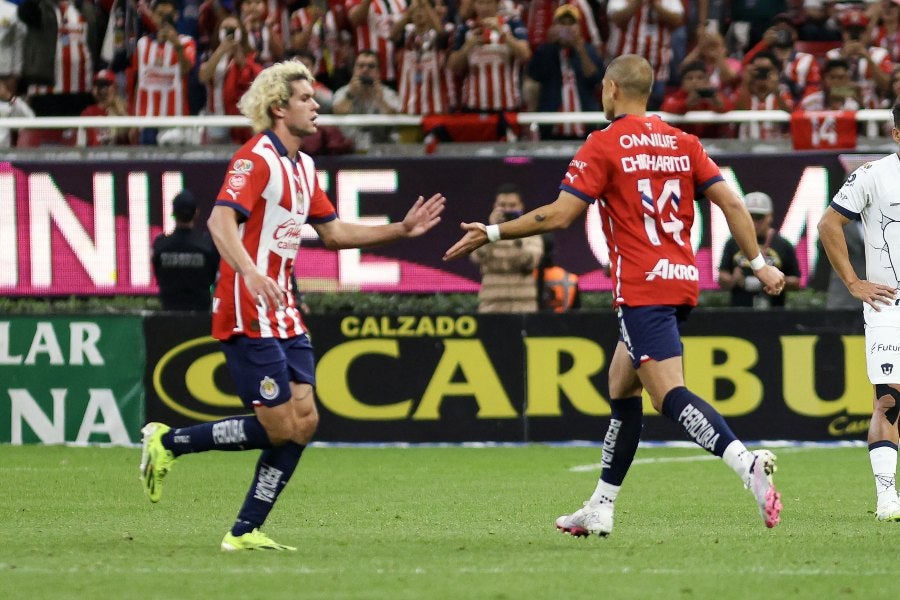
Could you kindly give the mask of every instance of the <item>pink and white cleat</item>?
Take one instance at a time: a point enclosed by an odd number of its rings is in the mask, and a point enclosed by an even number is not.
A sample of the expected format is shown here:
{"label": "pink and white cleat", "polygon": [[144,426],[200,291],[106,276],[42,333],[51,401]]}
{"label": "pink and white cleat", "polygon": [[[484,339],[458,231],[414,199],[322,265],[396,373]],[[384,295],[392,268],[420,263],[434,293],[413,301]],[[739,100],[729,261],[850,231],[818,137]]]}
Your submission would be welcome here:
{"label": "pink and white cleat", "polygon": [[594,535],[605,537],[613,530],[613,504],[605,503],[593,505],[586,501],[582,508],[569,515],[560,516],[555,522],[557,529],[576,537],[583,537]]}
{"label": "pink and white cleat", "polygon": [[769,450],[757,450],[752,453],[754,457],[745,486],[753,493],[766,527],[773,528],[780,522],[780,514],[782,507],[780,496],[774,485],[772,475],[777,469],[775,462],[777,457]]}

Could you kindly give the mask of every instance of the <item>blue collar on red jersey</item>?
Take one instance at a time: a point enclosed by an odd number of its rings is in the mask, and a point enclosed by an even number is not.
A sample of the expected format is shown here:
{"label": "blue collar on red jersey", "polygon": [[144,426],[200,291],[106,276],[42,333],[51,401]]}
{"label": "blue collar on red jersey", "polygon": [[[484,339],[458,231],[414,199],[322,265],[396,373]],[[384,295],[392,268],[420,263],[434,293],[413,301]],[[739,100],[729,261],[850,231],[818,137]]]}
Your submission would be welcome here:
{"label": "blue collar on red jersey", "polygon": [[288,156],[288,152],[286,148],[275,133],[271,130],[265,130],[264,134],[270,139],[274,146],[277,152],[282,156]]}

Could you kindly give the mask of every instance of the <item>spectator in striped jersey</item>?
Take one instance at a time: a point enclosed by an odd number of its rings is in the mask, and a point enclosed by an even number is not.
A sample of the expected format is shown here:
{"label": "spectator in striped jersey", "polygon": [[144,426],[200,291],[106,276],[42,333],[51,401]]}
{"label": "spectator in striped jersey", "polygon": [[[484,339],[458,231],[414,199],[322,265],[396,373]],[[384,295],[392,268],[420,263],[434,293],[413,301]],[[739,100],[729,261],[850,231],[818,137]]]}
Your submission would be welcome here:
{"label": "spectator in striped jersey", "polygon": [[452,76],[447,66],[449,41],[453,26],[444,22],[443,17],[446,13],[446,7],[442,0],[412,0],[408,8],[394,26],[392,37],[398,50],[398,88],[401,101],[401,112],[409,114],[444,114],[452,111],[456,103]]}
{"label": "spectator in striped jersey", "polygon": [[744,63],[748,64],[759,51],[769,50],[782,64],[781,79],[781,85],[789,91],[795,102],[799,102],[804,97],[820,89],[822,76],[820,66],[815,56],[809,53],[796,51],[794,47],[797,40],[797,31],[791,23],[787,15],[779,15],[772,26],[765,31],[761,40],[745,54]]}
{"label": "spectator in striped jersey", "polygon": [[355,36],[357,53],[367,50],[375,51],[378,59],[380,71],[380,79],[384,82],[393,85],[397,78],[396,67],[395,46],[390,37],[391,30],[396,22],[407,8],[407,0],[344,0],[350,25]]}
{"label": "spectator in striped jersey", "polygon": [[[733,98],[733,108],[737,110],[782,110],[788,112],[793,110],[794,102],[790,92],[780,88],[781,63],[770,52],[764,51],[756,54],[753,59],[744,69],[742,84]],[[786,139],[788,135],[787,122],[760,121],[740,124],[738,131],[738,138],[744,140]]]}
{"label": "spectator in striped jersey", "polygon": [[[210,49],[205,55],[199,67],[199,79],[207,88],[207,100],[206,113],[213,115],[238,115],[237,102],[250,86],[263,67],[256,62],[255,53],[250,46],[242,23],[236,16],[230,15],[222,19],[213,38]],[[251,137],[249,128],[232,128],[230,132],[214,128],[207,131],[210,142],[227,142],[242,143]]]}
{"label": "spectator in striped jersey", "polygon": [[521,74],[523,66],[532,57],[527,37],[527,30],[520,20],[498,14],[499,0],[472,0],[476,17],[468,20],[457,29],[454,50],[449,59],[449,67],[455,75],[464,76],[461,104],[465,110],[485,112],[508,111],[518,110],[522,107]]}
{"label": "spectator in striped jersey", "polygon": [[610,0],[607,6],[607,12],[610,22],[610,36],[607,47],[609,56],[615,57],[627,54],[636,54],[647,59],[654,72],[654,82],[647,110],[656,110],[660,107],[670,75],[670,66],[672,51],[671,33],[684,23],[684,7],[681,0]]}
{"label": "spectator in striped jersey", "polygon": [[80,0],[23,0],[18,9],[18,17],[27,27],[23,57],[23,77],[29,85],[28,94],[30,104],[37,116],[76,116],[93,101],[90,92],[94,68],[100,49],[100,34],[96,24],[97,14],[94,4]]}
{"label": "spectator in striped jersey", "polygon": [[[158,28],[155,34],[148,34],[138,39],[128,76],[127,90],[132,90],[131,102],[133,115],[150,117],[163,116],[185,116],[190,114],[187,97],[188,77],[196,61],[196,42],[188,36],[178,34],[175,25],[177,14],[175,0],[156,0],[153,6],[153,19]],[[155,128],[148,128],[141,131],[141,144],[156,144],[159,131]]]}
{"label": "spectator in striped jersey", "polygon": [[881,95],[888,92],[890,85],[890,77],[893,67],[888,50],[882,47],[869,45],[870,37],[868,30],[869,19],[865,12],[857,9],[852,9],[844,11],[839,18],[842,29],[842,46],[826,52],[826,59],[843,58],[849,62],[852,81],[861,89],[861,108],[871,109],[879,107]]}
{"label": "spectator in striped jersey", "polygon": [[[532,81],[535,86],[533,103],[529,108],[542,112],[580,112],[601,110],[597,93],[604,71],[601,59],[592,45],[584,37],[580,26],[581,12],[573,5],[565,4],[556,9],[553,24],[548,33],[548,42],[538,47],[528,65],[527,71],[526,90]],[[582,139],[588,131],[584,123],[565,123],[545,126],[540,127],[541,139]]]}
{"label": "spectator in striped jersey", "polygon": [[250,47],[255,52],[257,62],[265,67],[281,60],[284,54],[284,42],[280,27],[276,19],[277,14],[270,14],[265,0],[242,0],[239,4],[239,15],[245,29]]}

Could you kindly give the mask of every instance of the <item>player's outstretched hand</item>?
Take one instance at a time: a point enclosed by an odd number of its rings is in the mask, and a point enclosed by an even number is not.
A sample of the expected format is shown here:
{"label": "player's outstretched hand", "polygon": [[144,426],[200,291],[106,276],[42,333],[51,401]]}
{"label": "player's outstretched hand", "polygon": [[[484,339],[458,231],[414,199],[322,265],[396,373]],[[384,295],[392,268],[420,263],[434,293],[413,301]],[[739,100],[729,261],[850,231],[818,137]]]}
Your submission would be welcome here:
{"label": "player's outstretched hand", "polygon": [[426,201],[421,195],[408,212],[402,222],[404,228],[406,232],[406,237],[416,237],[425,233],[434,227],[440,220],[440,215],[443,211],[445,207],[446,198],[439,194],[435,194]]}
{"label": "player's outstretched hand", "polygon": [[879,304],[888,305],[893,304],[896,290],[890,286],[876,283],[866,280],[858,280],[848,285],[848,289],[854,297],[870,305],[875,311],[880,311]]}
{"label": "player's outstretched hand", "polygon": [[785,284],[785,278],[783,273],[775,267],[770,265],[765,265],[754,273],[763,285],[764,291],[768,294],[774,296],[781,294]]}
{"label": "player's outstretched hand", "polygon": [[443,259],[445,261],[453,260],[469,254],[486,243],[488,242],[487,234],[485,225],[481,223],[467,223],[463,222],[460,226],[466,233],[460,240],[445,252]]}

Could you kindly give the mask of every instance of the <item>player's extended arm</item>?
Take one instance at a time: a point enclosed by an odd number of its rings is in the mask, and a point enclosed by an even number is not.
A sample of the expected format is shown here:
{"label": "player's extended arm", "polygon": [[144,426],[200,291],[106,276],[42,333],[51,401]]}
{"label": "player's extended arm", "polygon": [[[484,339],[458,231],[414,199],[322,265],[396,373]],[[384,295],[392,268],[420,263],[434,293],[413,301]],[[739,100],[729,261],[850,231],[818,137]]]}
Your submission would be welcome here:
{"label": "player's extended arm", "polygon": [[[724,181],[718,181],[709,187],[705,193],[706,197],[723,211],[731,233],[743,254],[752,260],[756,257],[761,257],[760,251],[751,217],[742,201]],[[779,295],[784,288],[784,275],[779,269],[767,264],[763,264],[758,268],[754,268],[754,275],[763,283],[765,292],[771,295]]]}
{"label": "player's extended arm", "polygon": [[891,305],[895,291],[889,286],[859,279],[856,274],[849,259],[849,253],[844,232],[844,227],[850,220],[829,206],[818,223],[818,232],[829,261],[837,274],[854,297],[872,306],[876,311],[880,310],[878,303]]}
{"label": "player's extended arm", "polygon": [[[568,227],[585,210],[589,204],[569,192],[561,191],[557,199],[551,203],[537,208],[517,218],[492,227],[497,227],[498,239],[517,239]],[[467,255],[488,242],[488,226],[482,223],[463,223],[459,225],[466,233],[459,241],[446,251],[443,260],[451,260]]]}
{"label": "player's extended arm", "polygon": [[421,195],[408,212],[403,221],[375,226],[344,222],[339,219],[312,225],[328,249],[338,249],[372,247],[388,243],[399,239],[418,237],[433,228],[440,220],[440,214],[444,211],[446,199],[440,194],[436,194],[426,200]]}
{"label": "player's extended arm", "polygon": [[238,231],[238,212],[227,206],[215,205],[207,222],[208,229],[221,256],[243,279],[244,284],[251,295],[256,298],[265,307],[280,307],[284,305],[286,292],[272,279],[258,269],[243,244]]}

